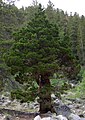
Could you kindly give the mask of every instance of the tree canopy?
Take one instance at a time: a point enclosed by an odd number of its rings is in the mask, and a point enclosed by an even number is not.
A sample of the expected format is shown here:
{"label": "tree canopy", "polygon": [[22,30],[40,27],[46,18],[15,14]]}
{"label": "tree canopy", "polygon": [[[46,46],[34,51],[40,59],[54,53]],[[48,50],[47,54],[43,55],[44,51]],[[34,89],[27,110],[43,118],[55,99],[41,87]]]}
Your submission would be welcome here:
{"label": "tree canopy", "polygon": [[[61,67],[62,63],[64,65],[69,63],[70,61],[73,62],[73,58],[75,61],[75,59],[72,54],[71,51],[70,47],[68,46],[69,44],[68,37],[67,39],[65,35],[62,41],[59,36],[59,31],[57,25],[49,23],[49,22],[46,17],[45,12],[45,10],[40,7],[42,6],[39,6],[38,12],[39,13],[35,14],[35,18],[30,22],[28,23],[26,27],[23,28],[19,31],[14,34],[15,43],[13,45],[11,49],[8,53],[8,55],[6,58],[7,65],[11,67],[11,70],[12,74],[16,74],[17,72],[26,73],[26,72],[29,73],[29,72],[34,74],[39,73],[37,74],[51,73],[49,74],[56,72],[54,71],[59,69],[59,64]],[[68,60],[65,59],[69,58],[68,59]],[[65,58],[66,57],[68,58]]]}

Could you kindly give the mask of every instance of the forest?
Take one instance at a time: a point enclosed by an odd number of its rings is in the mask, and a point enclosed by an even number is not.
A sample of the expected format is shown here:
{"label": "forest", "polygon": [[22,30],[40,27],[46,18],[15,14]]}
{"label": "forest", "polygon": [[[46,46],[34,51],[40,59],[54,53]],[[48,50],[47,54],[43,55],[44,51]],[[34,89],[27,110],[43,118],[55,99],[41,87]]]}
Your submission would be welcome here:
{"label": "forest", "polygon": [[[24,7],[18,9],[12,1],[8,3],[6,3],[1,0],[0,1],[0,92],[4,90],[4,89],[10,91],[11,93],[12,99],[18,98],[21,102],[28,102],[31,100],[33,101],[39,95],[40,111],[41,113],[45,113],[53,110],[51,100],[51,93],[56,91],[56,95],[60,97],[62,93],[64,90],[68,90],[70,89],[69,85],[71,85],[68,83],[72,83],[76,85],[75,91],[77,96],[80,97],[82,96],[85,97],[85,87],[84,89],[85,81],[85,67],[85,30],[85,17],[84,15],[80,16],[75,12],[73,16],[71,12],[69,16],[69,14],[58,8],[54,8],[54,4],[49,0],[46,8],[43,8],[41,4],[40,4],[36,1],[37,0],[33,1],[32,5],[24,8]],[[60,89],[54,90],[56,85],[58,89],[58,87],[55,81],[59,81],[59,80],[63,83],[61,84],[60,85]],[[8,86],[6,89],[6,84],[8,84]],[[12,85],[13,88],[9,87]]]}

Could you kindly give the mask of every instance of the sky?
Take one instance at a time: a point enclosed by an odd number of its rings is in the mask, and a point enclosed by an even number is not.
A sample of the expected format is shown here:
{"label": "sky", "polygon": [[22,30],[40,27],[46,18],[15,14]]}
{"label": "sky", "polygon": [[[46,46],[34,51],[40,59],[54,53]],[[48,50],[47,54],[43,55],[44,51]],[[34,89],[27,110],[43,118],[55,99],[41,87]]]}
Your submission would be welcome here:
{"label": "sky", "polygon": [[[58,8],[61,9],[66,12],[67,11],[68,15],[71,11],[74,15],[74,12],[77,12],[80,16],[83,15],[85,16],[85,0],[52,0],[50,1],[54,4],[54,8]],[[32,5],[32,0],[21,0],[17,2],[16,3],[15,5],[19,8],[23,7],[22,6],[26,7]],[[37,3],[41,3],[45,8],[47,5],[49,0],[36,0],[39,2]]]}

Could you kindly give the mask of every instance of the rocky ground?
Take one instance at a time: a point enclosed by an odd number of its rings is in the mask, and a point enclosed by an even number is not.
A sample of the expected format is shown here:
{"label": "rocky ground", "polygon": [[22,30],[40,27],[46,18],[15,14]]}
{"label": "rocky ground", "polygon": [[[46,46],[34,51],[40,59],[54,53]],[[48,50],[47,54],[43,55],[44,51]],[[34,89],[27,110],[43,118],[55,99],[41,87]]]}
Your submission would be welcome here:
{"label": "rocky ground", "polygon": [[[71,98],[71,96],[73,96],[74,93],[70,92],[67,93],[69,94],[64,94],[62,95],[64,99],[64,104],[69,105],[67,106],[71,109],[72,113],[76,114],[82,117],[85,117],[85,98],[79,99],[81,98]],[[69,95],[70,97],[68,97]]]}
{"label": "rocky ground", "polygon": [[[70,96],[74,93],[69,92],[68,94],[63,94],[62,96],[62,100],[60,100],[53,94],[52,93],[52,97],[56,113],[53,114],[49,112],[49,113],[41,115],[40,116],[41,118],[39,120],[44,117],[51,117],[47,120],[51,119],[54,120],[85,120],[85,99],[83,98],[84,99],[74,98],[76,99],[69,97],[71,98],[67,97]],[[30,104],[24,103],[21,104],[19,101],[15,100],[11,101],[10,99],[10,95],[9,93],[5,93],[5,96],[4,94],[0,95],[0,120],[33,120],[38,112],[39,108],[39,102],[38,104],[37,99],[33,102],[28,103]],[[38,115],[37,117],[39,117]]]}

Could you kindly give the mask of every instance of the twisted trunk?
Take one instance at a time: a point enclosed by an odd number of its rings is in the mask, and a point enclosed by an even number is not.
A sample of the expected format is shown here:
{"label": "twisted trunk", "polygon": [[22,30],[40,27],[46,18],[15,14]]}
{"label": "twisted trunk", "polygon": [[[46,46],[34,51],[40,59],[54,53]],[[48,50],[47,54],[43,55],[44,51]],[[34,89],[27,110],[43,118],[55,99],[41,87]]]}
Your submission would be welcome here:
{"label": "twisted trunk", "polygon": [[40,101],[39,99],[40,107],[40,113],[45,113],[49,111],[51,111],[52,107],[51,109],[51,87],[49,78],[48,74],[43,74],[45,75],[40,75],[38,80],[39,90],[39,95]]}

